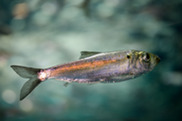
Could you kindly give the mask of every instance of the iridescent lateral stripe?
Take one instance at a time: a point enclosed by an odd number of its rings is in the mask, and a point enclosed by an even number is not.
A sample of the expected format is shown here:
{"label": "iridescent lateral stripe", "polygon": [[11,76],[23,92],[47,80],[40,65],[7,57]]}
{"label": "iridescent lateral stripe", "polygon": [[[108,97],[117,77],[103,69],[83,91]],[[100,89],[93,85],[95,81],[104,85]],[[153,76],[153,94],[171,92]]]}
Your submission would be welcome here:
{"label": "iridescent lateral stripe", "polygon": [[62,73],[64,73],[74,71],[84,70],[98,68],[105,66],[112,63],[114,63],[118,60],[111,59],[113,60],[103,60],[89,61],[85,61],[79,62],[79,61],[74,63],[66,64],[62,66],[56,68],[51,71],[51,73],[50,77],[54,77]]}

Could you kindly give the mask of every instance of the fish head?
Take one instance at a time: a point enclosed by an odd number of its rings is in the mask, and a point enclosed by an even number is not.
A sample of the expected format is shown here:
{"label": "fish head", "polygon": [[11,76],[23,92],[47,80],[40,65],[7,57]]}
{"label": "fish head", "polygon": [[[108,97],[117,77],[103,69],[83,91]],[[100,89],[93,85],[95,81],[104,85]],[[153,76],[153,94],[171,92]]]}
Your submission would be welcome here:
{"label": "fish head", "polygon": [[136,73],[144,73],[150,71],[160,62],[160,58],[158,56],[151,53],[150,53],[143,51],[133,51],[131,60],[131,64],[134,69]]}

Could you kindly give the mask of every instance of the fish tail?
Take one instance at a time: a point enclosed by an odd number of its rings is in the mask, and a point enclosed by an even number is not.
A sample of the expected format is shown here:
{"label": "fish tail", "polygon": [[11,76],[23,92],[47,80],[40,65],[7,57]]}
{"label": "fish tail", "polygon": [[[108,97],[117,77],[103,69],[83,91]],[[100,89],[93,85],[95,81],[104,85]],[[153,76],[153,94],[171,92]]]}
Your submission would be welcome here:
{"label": "fish tail", "polygon": [[34,88],[38,86],[41,82],[41,81],[38,77],[38,73],[42,70],[40,69],[34,68],[21,66],[15,65],[11,65],[11,68],[20,76],[24,78],[29,78],[29,80],[25,83],[21,89],[20,96],[20,100],[23,100],[26,96],[32,92]]}

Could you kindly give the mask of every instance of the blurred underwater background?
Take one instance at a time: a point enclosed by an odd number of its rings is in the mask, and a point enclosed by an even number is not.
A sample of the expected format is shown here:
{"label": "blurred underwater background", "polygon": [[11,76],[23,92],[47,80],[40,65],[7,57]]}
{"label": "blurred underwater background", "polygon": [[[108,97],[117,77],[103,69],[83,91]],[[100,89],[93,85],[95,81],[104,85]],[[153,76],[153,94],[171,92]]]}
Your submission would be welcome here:
{"label": "blurred underwater background", "polygon": [[[182,121],[182,116],[182,45],[182,0],[176,0],[170,1],[164,0],[0,0],[0,121],[83,121],[100,121],[104,120],[121,121]],[[161,61],[152,72],[146,74],[138,78],[119,83],[107,84],[92,84],[94,85],[73,83],[65,87],[63,82],[56,80],[49,80],[40,85],[26,98],[22,101],[19,100],[20,89],[27,79],[20,78],[10,67],[10,65],[20,65],[39,68],[45,68],[78,60],[81,51],[99,51],[103,52],[121,50],[127,50],[130,49],[142,50],[154,53],[160,57]]]}

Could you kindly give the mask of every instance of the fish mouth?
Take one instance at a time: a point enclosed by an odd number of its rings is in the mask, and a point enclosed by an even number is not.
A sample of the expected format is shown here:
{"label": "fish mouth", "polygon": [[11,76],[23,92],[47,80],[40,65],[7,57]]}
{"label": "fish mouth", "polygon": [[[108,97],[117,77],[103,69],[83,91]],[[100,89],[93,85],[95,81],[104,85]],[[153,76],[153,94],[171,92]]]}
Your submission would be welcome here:
{"label": "fish mouth", "polygon": [[160,59],[157,55],[156,60],[156,62],[159,63],[160,61]]}

